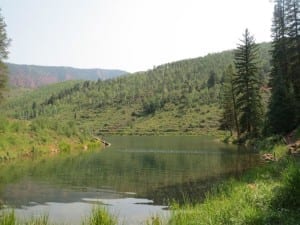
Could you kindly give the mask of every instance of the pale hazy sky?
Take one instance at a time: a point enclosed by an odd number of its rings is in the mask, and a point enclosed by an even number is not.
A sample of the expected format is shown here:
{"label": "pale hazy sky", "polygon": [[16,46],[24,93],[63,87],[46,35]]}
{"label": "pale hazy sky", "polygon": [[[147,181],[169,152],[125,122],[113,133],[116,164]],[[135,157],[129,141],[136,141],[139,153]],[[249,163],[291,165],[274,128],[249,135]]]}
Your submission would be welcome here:
{"label": "pale hazy sky", "polygon": [[235,48],[246,27],[254,35],[257,42],[271,41],[270,34],[273,6],[270,0],[0,0],[0,5],[7,27],[7,32],[12,41],[8,62],[23,64],[66,66],[85,68],[107,68],[122,69],[131,72],[149,69],[154,66],[173,61],[201,56],[211,53]]}

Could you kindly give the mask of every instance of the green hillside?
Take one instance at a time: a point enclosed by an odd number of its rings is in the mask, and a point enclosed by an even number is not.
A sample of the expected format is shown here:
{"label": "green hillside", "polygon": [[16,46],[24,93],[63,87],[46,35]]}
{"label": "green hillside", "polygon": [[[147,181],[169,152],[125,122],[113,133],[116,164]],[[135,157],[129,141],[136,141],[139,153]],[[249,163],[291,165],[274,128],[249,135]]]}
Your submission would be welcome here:
{"label": "green hillside", "polygon": [[[227,51],[219,53],[211,54],[204,57],[179,61],[159,66],[147,71],[130,74],[120,77],[103,81],[66,82],[49,86],[15,97],[10,97],[2,108],[2,112],[13,118],[29,120],[40,120],[44,119],[56,121],[74,121],[82,132],[90,134],[120,133],[125,134],[141,134],[168,133],[172,132],[197,134],[216,131],[220,126],[219,122],[221,111],[219,104],[221,100],[222,82],[224,70],[229,64],[233,63],[233,51]],[[270,68],[270,44],[262,43],[260,47],[260,74],[262,80],[266,85]]]}

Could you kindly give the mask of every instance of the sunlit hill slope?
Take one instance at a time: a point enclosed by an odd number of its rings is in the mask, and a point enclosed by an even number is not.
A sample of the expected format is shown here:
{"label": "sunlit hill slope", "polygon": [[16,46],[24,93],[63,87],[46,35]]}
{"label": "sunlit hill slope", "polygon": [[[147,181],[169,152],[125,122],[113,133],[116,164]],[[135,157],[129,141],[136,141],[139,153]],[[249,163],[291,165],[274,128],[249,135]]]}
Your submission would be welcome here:
{"label": "sunlit hill slope", "polygon": [[[52,120],[65,122],[72,121],[84,132],[97,135],[110,133],[133,134],[176,133],[200,133],[215,132],[220,126],[220,117],[221,111],[219,104],[222,99],[222,90],[223,74],[226,67],[233,62],[233,51],[225,51],[220,53],[210,54],[204,57],[179,61],[162,65],[147,71],[135,73],[107,80],[65,82],[48,86],[32,91],[27,92],[18,97],[10,97],[2,108],[3,113],[15,118],[27,120],[40,120],[46,123]],[[262,82],[267,86],[270,69],[270,44],[264,43],[259,45],[259,56],[260,74]]]}

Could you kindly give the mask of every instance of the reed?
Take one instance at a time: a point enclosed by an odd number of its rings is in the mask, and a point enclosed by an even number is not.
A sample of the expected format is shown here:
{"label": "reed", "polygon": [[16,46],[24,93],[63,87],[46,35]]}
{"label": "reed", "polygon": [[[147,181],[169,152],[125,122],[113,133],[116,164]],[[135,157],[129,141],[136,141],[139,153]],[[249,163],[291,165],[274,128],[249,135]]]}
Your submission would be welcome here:
{"label": "reed", "polygon": [[87,218],[85,220],[82,224],[83,225],[116,225],[117,223],[117,218],[113,216],[108,213],[107,209],[106,209],[102,207],[96,207],[94,208],[93,209],[91,215]]}
{"label": "reed", "polygon": [[[4,211],[0,213],[0,225],[61,225],[59,224],[54,224],[49,221],[49,216],[45,215],[25,221],[17,219],[15,214],[14,211]],[[117,225],[117,218],[109,214],[107,210],[105,208],[99,207],[94,207],[92,211],[90,216],[87,217],[82,223],[82,225]]]}

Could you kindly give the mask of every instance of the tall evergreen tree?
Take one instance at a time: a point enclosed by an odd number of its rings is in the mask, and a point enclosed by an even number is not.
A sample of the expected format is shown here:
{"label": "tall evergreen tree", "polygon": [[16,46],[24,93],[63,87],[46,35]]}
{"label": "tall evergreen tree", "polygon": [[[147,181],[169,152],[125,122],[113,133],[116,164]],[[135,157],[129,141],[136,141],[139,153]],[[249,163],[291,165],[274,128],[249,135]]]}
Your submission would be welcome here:
{"label": "tall evergreen tree", "polygon": [[8,57],[8,51],[7,49],[9,45],[10,41],[7,36],[6,31],[6,25],[2,16],[1,15],[1,8],[0,10],[0,104],[3,99],[3,93],[5,89],[7,78],[7,70],[6,65],[2,61]]}
{"label": "tall evergreen tree", "polygon": [[286,0],[286,16],[285,14],[288,40],[287,45],[290,70],[288,75],[290,76],[292,82],[294,94],[295,101],[296,119],[296,123],[300,125],[300,0]]}
{"label": "tall evergreen tree", "polygon": [[238,139],[240,138],[240,133],[238,121],[238,113],[236,105],[236,96],[234,90],[234,73],[233,66],[229,65],[225,71],[224,74],[224,80],[222,88],[223,95],[222,104],[223,111],[222,118],[222,126],[227,129],[230,130],[232,136],[233,131],[236,131]]}
{"label": "tall evergreen tree", "polygon": [[296,4],[300,5],[298,0],[278,0],[275,2],[272,31],[273,40],[272,61],[272,68],[270,84],[272,88],[272,93],[269,106],[268,118],[272,131],[276,133],[285,133],[291,130],[297,126],[297,115],[300,114],[299,107],[299,97],[297,97],[300,87],[298,83],[300,68],[299,70],[298,55],[298,46],[297,42],[299,37],[297,17],[300,15],[296,13],[297,9]]}
{"label": "tall evergreen tree", "polygon": [[216,85],[217,81],[218,78],[216,73],[214,72],[216,71],[211,70],[210,73],[207,83],[207,87],[210,88],[214,87]]}
{"label": "tall evergreen tree", "polygon": [[262,125],[263,110],[260,92],[261,83],[258,72],[258,68],[257,64],[258,54],[257,56],[258,50],[256,43],[255,45],[254,37],[250,35],[250,34],[247,28],[244,34],[243,39],[235,52],[235,61],[236,73],[234,81],[234,85],[235,93],[237,97],[236,102],[237,107],[240,113],[239,122],[241,134],[250,135],[248,136],[256,137],[258,136]]}
{"label": "tall evergreen tree", "polygon": [[269,106],[269,111],[268,116],[270,124],[271,122],[272,131],[276,133],[286,133],[293,129],[295,124],[295,113],[294,106],[295,102],[293,97],[285,84],[282,73],[279,72],[275,65],[272,73],[274,76],[276,72],[276,76],[273,77],[272,93],[271,100]]}

